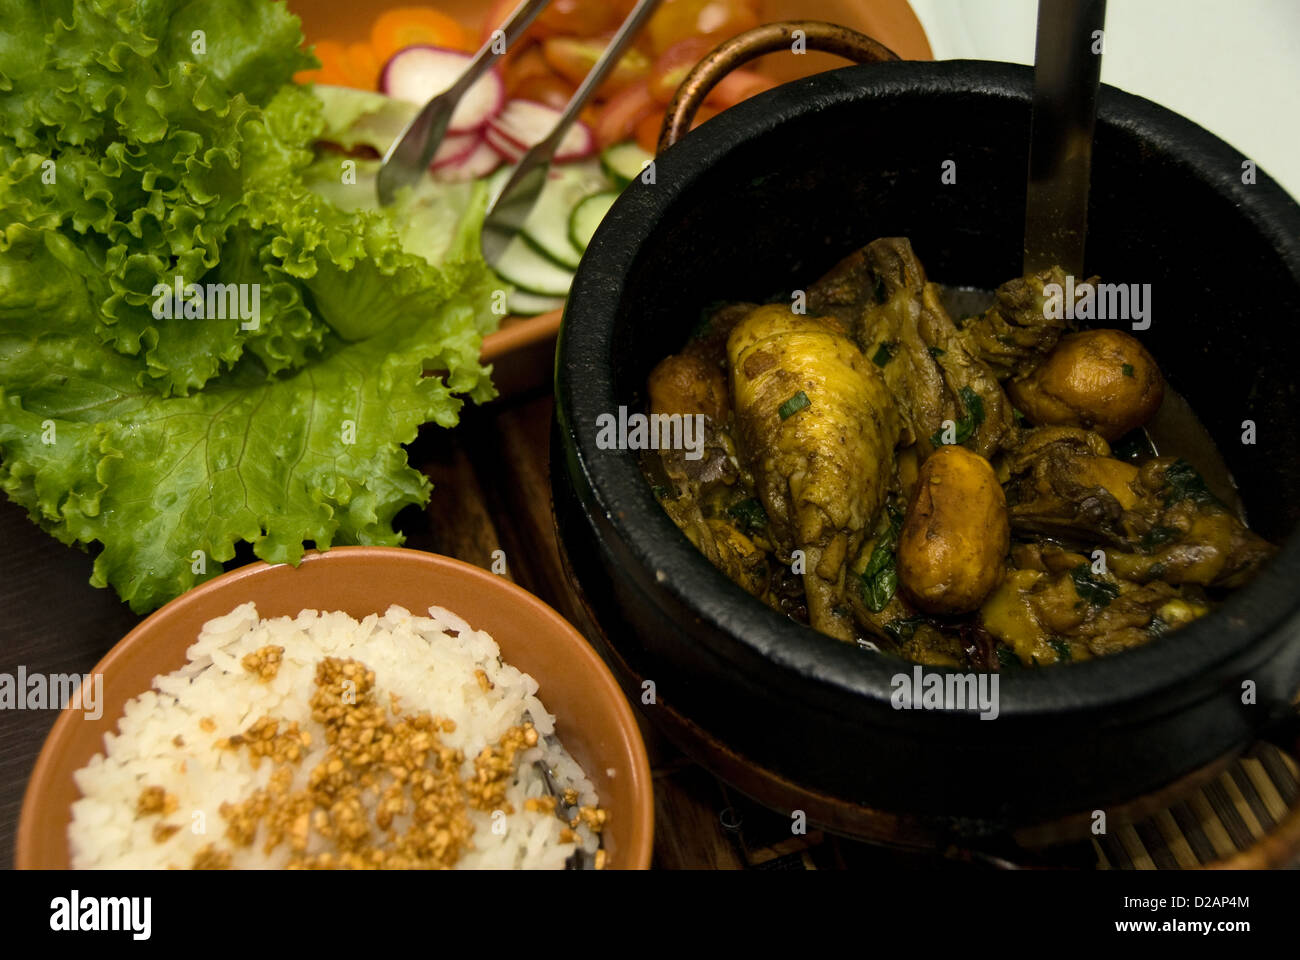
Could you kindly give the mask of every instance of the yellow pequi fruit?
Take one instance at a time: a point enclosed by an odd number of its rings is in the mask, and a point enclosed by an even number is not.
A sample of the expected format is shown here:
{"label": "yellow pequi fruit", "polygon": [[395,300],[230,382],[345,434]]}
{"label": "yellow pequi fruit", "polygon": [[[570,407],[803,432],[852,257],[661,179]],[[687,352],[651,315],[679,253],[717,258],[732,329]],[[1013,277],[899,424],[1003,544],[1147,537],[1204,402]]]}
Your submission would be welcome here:
{"label": "yellow pequi fruit", "polygon": [[977,609],[999,580],[1009,545],[1009,524],[1005,495],[990,464],[982,457],[959,446],[942,446],[923,463],[900,533],[897,558],[899,582],[909,600],[920,609],[934,614],[959,614]]}

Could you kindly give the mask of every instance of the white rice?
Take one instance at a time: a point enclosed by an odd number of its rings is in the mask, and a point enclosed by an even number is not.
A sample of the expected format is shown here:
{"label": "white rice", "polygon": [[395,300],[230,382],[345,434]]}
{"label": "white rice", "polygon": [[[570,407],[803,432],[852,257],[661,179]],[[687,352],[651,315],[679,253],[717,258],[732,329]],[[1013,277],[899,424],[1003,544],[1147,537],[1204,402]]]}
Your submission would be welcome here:
{"label": "white rice", "polygon": [[[154,680],[153,688],[128,702],[115,734],[105,734],[105,749],[74,775],[82,797],[73,804],[69,840],[73,868],[189,868],[198,852],[214,842],[231,852],[233,868],[283,868],[293,855],[286,841],[268,855],[263,852],[264,825],[249,848],[225,841],[226,822],[218,811],[224,802],[236,803],[268,784],[274,764],[263,760],[254,770],[247,750],[220,749],[216,744],[269,715],[308,731],[312,741],[294,770],[293,790],[306,788],[308,775],[326,754],[325,728],[311,718],[316,663],[326,657],[353,658],[374,671],[376,700],[387,707],[390,693],[398,696],[404,713],[425,712],[456,721],[455,730],[438,734],[445,746],[463,751],[462,778],[474,773],[473,757],[529,715],[539,735],[537,746],[522,752],[506,799],[514,812],[469,810],[473,843],[456,864],[457,869],[507,868],[560,869],[577,847],[560,841],[565,824],[553,813],[525,809],[525,799],[548,794],[534,760],[546,759],[560,788],[576,789],[582,805],[596,806],[599,798],[584,772],[554,737],[554,718],[537,697],[537,681],[502,661],[496,641],[444,608],[430,607],[427,619],[396,606],[358,622],[345,613],[304,610],[295,618],[260,619],[252,602],[205,624],[183,668]],[[159,815],[137,816],[136,805],[143,789],[157,784],[176,797],[177,807],[162,820],[182,828],[159,844],[151,834]],[[269,645],[284,647],[283,660],[274,678],[265,683],[241,665],[244,656]],[[577,831],[582,849],[594,854],[599,840],[583,823]],[[326,841],[313,830],[308,855],[327,848]],[[494,687],[484,692],[474,671],[483,670]],[[215,721],[215,729],[204,731],[202,719]]]}

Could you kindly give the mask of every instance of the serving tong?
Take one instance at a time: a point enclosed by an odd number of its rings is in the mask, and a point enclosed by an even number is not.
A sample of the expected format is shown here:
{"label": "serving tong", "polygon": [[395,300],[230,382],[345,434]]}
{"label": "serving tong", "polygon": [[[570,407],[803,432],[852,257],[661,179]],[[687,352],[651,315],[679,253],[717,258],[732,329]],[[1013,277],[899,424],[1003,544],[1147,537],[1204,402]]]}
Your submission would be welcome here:
{"label": "serving tong", "polygon": [[499,29],[502,36],[493,35],[482,46],[466,69],[452,86],[430,99],[390,146],[383,159],[377,178],[377,191],[380,204],[386,206],[391,203],[400,188],[415,185],[426,172],[447,132],[453,113],[466,92],[490,70],[505,50],[518,39],[550,0],[523,0]]}
{"label": "serving tong", "polygon": [[[545,762],[539,759],[534,763],[541,774],[548,794],[555,799],[555,815],[567,824],[572,822],[578,815],[578,808],[576,804],[570,805],[565,802],[563,791],[558,786],[553,772]],[[565,860],[565,870],[595,869],[595,858],[580,846]]]}
{"label": "serving tong", "polygon": [[[580,814],[578,804],[570,804],[565,801],[564,791],[558,785],[554,773],[541,758],[534,761],[535,767],[541,774],[547,794],[555,800],[554,812],[556,817],[568,825]],[[565,861],[565,870],[595,869],[595,857],[579,846]],[[553,745],[558,742],[554,736],[542,735],[543,739],[549,744]],[[534,722],[530,711],[525,711],[522,718],[529,723]],[[603,839],[598,837],[599,841],[603,844]]]}
{"label": "serving tong", "polygon": [[1073,276],[1083,278],[1092,149],[1101,68],[1106,0],[1039,0],[1036,37],[1029,169],[1027,178],[1023,273],[1036,273],[1057,264]]}
{"label": "serving tong", "polygon": [[[484,260],[493,267],[525,224],[545,184],[548,170],[558,148],[576,117],[621,57],[643,23],[652,15],[660,0],[639,0],[564,108],[561,116],[549,134],[526,152],[497,196],[491,201],[482,230],[481,244]],[[550,0],[523,0],[500,28],[501,37],[495,34],[486,41],[464,72],[449,89],[433,97],[412,120],[385,154],[377,179],[379,203],[387,206],[401,187],[414,185],[425,172],[448,130],[451,116],[462,97],[522,34]]]}

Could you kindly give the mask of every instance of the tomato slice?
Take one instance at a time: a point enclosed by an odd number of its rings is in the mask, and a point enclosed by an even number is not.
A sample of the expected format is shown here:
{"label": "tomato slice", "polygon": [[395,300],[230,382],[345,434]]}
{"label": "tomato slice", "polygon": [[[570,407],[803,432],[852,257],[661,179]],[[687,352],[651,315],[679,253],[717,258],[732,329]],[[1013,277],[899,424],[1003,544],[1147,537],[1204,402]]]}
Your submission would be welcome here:
{"label": "tomato slice", "polygon": [[[664,118],[657,113],[643,119],[636,127],[636,141],[641,148],[652,153],[657,152],[659,136],[661,131]],[[698,109],[690,127],[692,131],[703,123],[717,115],[721,111],[707,105],[703,105]]]}
{"label": "tomato slice", "polygon": [[692,121],[690,129],[693,130],[705,122],[717,115],[720,111],[707,105],[700,107]]}
{"label": "tomato slice", "polygon": [[700,37],[713,40],[713,45],[758,25],[760,21],[756,6],[749,0],[664,0],[645,28],[654,55],[660,55],[674,44],[691,37]]}
{"label": "tomato slice", "polygon": [[518,5],[519,0],[494,0],[489,8],[482,22],[479,39],[480,46],[488,40],[493,32],[503,24]]}
{"label": "tomato slice", "polygon": [[554,72],[545,60],[540,46],[532,44],[503,66],[503,78],[507,93],[512,95],[517,85],[537,76],[553,76]]}
{"label": "tomato slice", "polygon": [[699,37],[689,37],[672,45],[656,58],[649,74],[649,89],[652,96],[663,105],[669,103],[680,84],[694,67],[716,44],[707,38]]}
{"label": "tomato slice", "polygon": [[603,148],[630,138],[634,135],[638,124],[646,117],[660,112],[662,108],[651,96],[646,81],[637,81],[617,93],[602,106],[594,130],[599,144]]}
{"label": "tomato slice", "polygon": [[[542,47],[546,63],[557,73],[574,84],[580,84],[603,53],[608,41],[604,38],[551,37],[545,40]],[[633,48],[628,50],[615,66],[595,94],[601,98],[607,98],[637,81],[646,79],[650,72],[650,61],[642,52]]]}
{"label": "tomato slice", "polygon": [[539,14],[533,26],[539,36],[549,37],[562,35],[584,37],[591,37],[616,30],[623,19],[618,6],[606,0],[554,0]]}
{"label": "tomato slice", "polygon": [[705,101],[706,105],[722,110],[757,94],[773,88],[778,85],[775,81],[752,70],[735,70],[722,78],[708,94]]}
{"label": "tomato slice", "polygon": [[652,154],[657,152],[659,137],[664,117],[657,111],[646,116],[636,125],[635,138],[638,145],[644,150]]}
{"label": "tomato slice", "polygon": [[564,108],[576,90],[576,86],[553,72],[530,76],[520,82],[510,90],[510,96],[515,99],[533,100],[558,109]]}

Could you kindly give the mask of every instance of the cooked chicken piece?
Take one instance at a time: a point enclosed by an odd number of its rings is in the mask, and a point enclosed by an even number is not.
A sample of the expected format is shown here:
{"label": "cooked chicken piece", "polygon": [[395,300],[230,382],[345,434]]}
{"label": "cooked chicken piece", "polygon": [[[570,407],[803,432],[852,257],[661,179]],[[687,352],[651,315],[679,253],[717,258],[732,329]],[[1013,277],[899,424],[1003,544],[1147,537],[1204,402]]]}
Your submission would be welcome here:
{"label": "cooked chicken piece", "polygon": [[923,623],[916,626],[911,636],[900,645],[900,653],[908,659],[924,665],[959,668],[965,668],[968,664],[967,652],[959,638],[951,633],[941,631],[930,624]]}
{"label": "cooked chicken piece", "polygon": [[[1054,283],[1064,289],[1065,273],[1059,266],[1049,270],[1007,281],[996,289],[994,304],[985,313],[964,323],[961,328],[975,355],[988,365],[999,379],[1028,375],[1056,345],[1069,328],[1069,320],[1046,317],[1044,286]],[[1098,278],[1094,277],[1088,283],[1096,283]]]}
{"label": "cooked chicken piece", "polygon": [[763,597],[767,590],[769,573],[766,553],[748,536],[739,530],[736,525],[715,516],[706,522],[711,531],[714,544],[719,554],[719,567],[748,592],[756,596]]}
{"label": "cooked chicken piece", "polygon": [[1142,583],[1159,578],[1173,584],[1193,583],[1208,586],[1239,586],[1275,551],[1271,544],[1256,535],[1211,495],[1197,472],[1187,462],[1168,457],[1156,458],[1139,467],[1111,458],[1108,444],[1097,434],[1075,428],[1043,428],[1027,432],[1025,441],[1004,461],[1011,480],[1006,484],[1012,531],[1050,536],[1082,544],[1104,544],[1113,573]]}
{"label": "cooked chicken piece", "polygon": [[692,341],[682,352],[664,358],[651,372],[647,383],[651,415],[705,416],[703,451],[689,451],[683,448],[664,448],[659,451],[664,472],[673,482],[677,493],[689,494],[693,500],[699,500],[709,485],[719,482],[733,483],[737,476],[732,461],[733,450],[725,428],[730,408],[729,391],[726,374],[719,360],[712,359],[698,341]]}
{"label": "cooked chicken piece", "polygon": [[1120,542],[1122,536],[1121,517],[1136,503],[1137,495],[1130,485],[1137,479],[1138,468],[1110,457],[1110,446],[1098,434],[1078,428],[1046,427],[1024,432],[1021,444],[1007,453],[1002,464],[1009,477],[1006,487],[1011,528],[1018,534],[1035,534],[1088,543],[1099,541]]}
{"label": "cooked chicken piece", "polygon": [[748,591],[761,597],[766,589],[767,566],[764,552],[724,514],[705,517],[706,502],[714,513],[715,490],[732,488],[739,480],[734,463],[734,446],[725,428],[730,409],[730,392],[717,339],[694,338],[680,353],[664,358],[652,371],[647,382],[651,414],[689,416],[701,413],[705,418],[703,447],[696,459],[684,448],[659,449],[656,463],[647,460],[647,469],[658,483],[661,502],[672,520],[713,564]]}
{"label": "cooked chicken piece", "polygon": [[[924,444],[923,456],[930,452],[929,438],[942,424],[946,400],[942,376],[917,328],[914,312],[915,304],[904,289],[896,300],[891,300],[889,286],[884,277],[878,277],[868,255],[869,248],[863,248],[847,257],[808,290],[808,306],[811,311],[834,316],[857,337],[868,358],[873,358],[897,404],[902,423],[901,444],[906,447],[919,442]],[[859,333],[869,326],[877,336],[864,338]]]}
{"label": "cooked chicken piece", "polygon": [[887,238],[875,241],[844,260],[809,290],[809,308],[847,322],[866,355],[878,365],[903,417],[902,445],[916,443],[923,458],[941,441],[944,422],[949,421],[955,434],[948,440],[963,443],[982,456],[991,456],[1014,429],[1012,410],[992,370],[974,352],[968,339],[955,327],[940,302],[937,286],[927,282],[924,270],[906,238]]}
{"label": "cooked chicken piece", "polygon": [[798,315],[782,304],[756,308],[733,329],[727,342],[737,445],[742,463],[753,475],[755,489],[769,519],[767,531],[780,559],[788,560],[796,549],[804,553],[803,575],[810,623],[818,630],[849,641],[856,633],[845,593],[847,563],[856,556],[865,531],[883,506],[887,485],[895,478],[894,451],[901,431],[895,404],[878,370],[834,319]]}
{"label": "cooked chicken piece", "polygon": [[1125,537],[1118,550],[1107,550],[1108,563],[1117,575],[1145,582],[1156,578],[1175,584],[1194,584],[1233,588],[1246,584],[1277,549],[1250,529],[1210,493],[1196,469],[1181,459],[1163,457],[1150,460],[1141,467],[1135,487],[1140,493],[1140,500],[1125,516]]}
{"label": "cooked chicken piece", "polygon": [[767,556],[761,546],[721,514],[706,518],[699,502],[691,495],[677,497],[665,497],[662,502],[666,512],[692,543],[711,563],[744,589],[755,596],[767,599],[769,572]]}
{"label": "cooked chicken piece", "polygon": [[1184,598],[1176,587],[1160,580],[1142,585],[1110,575],[1093,573],[1089,558],[1048,544],[1020,544],[1015,548],[1004,580],[984,603],[979,615],[985,630],[1010,647],[1024,665],[1042,665],[1106,655],[1146,643],[1165,631],[1204,614],[1209,607],[1195,598]]}

